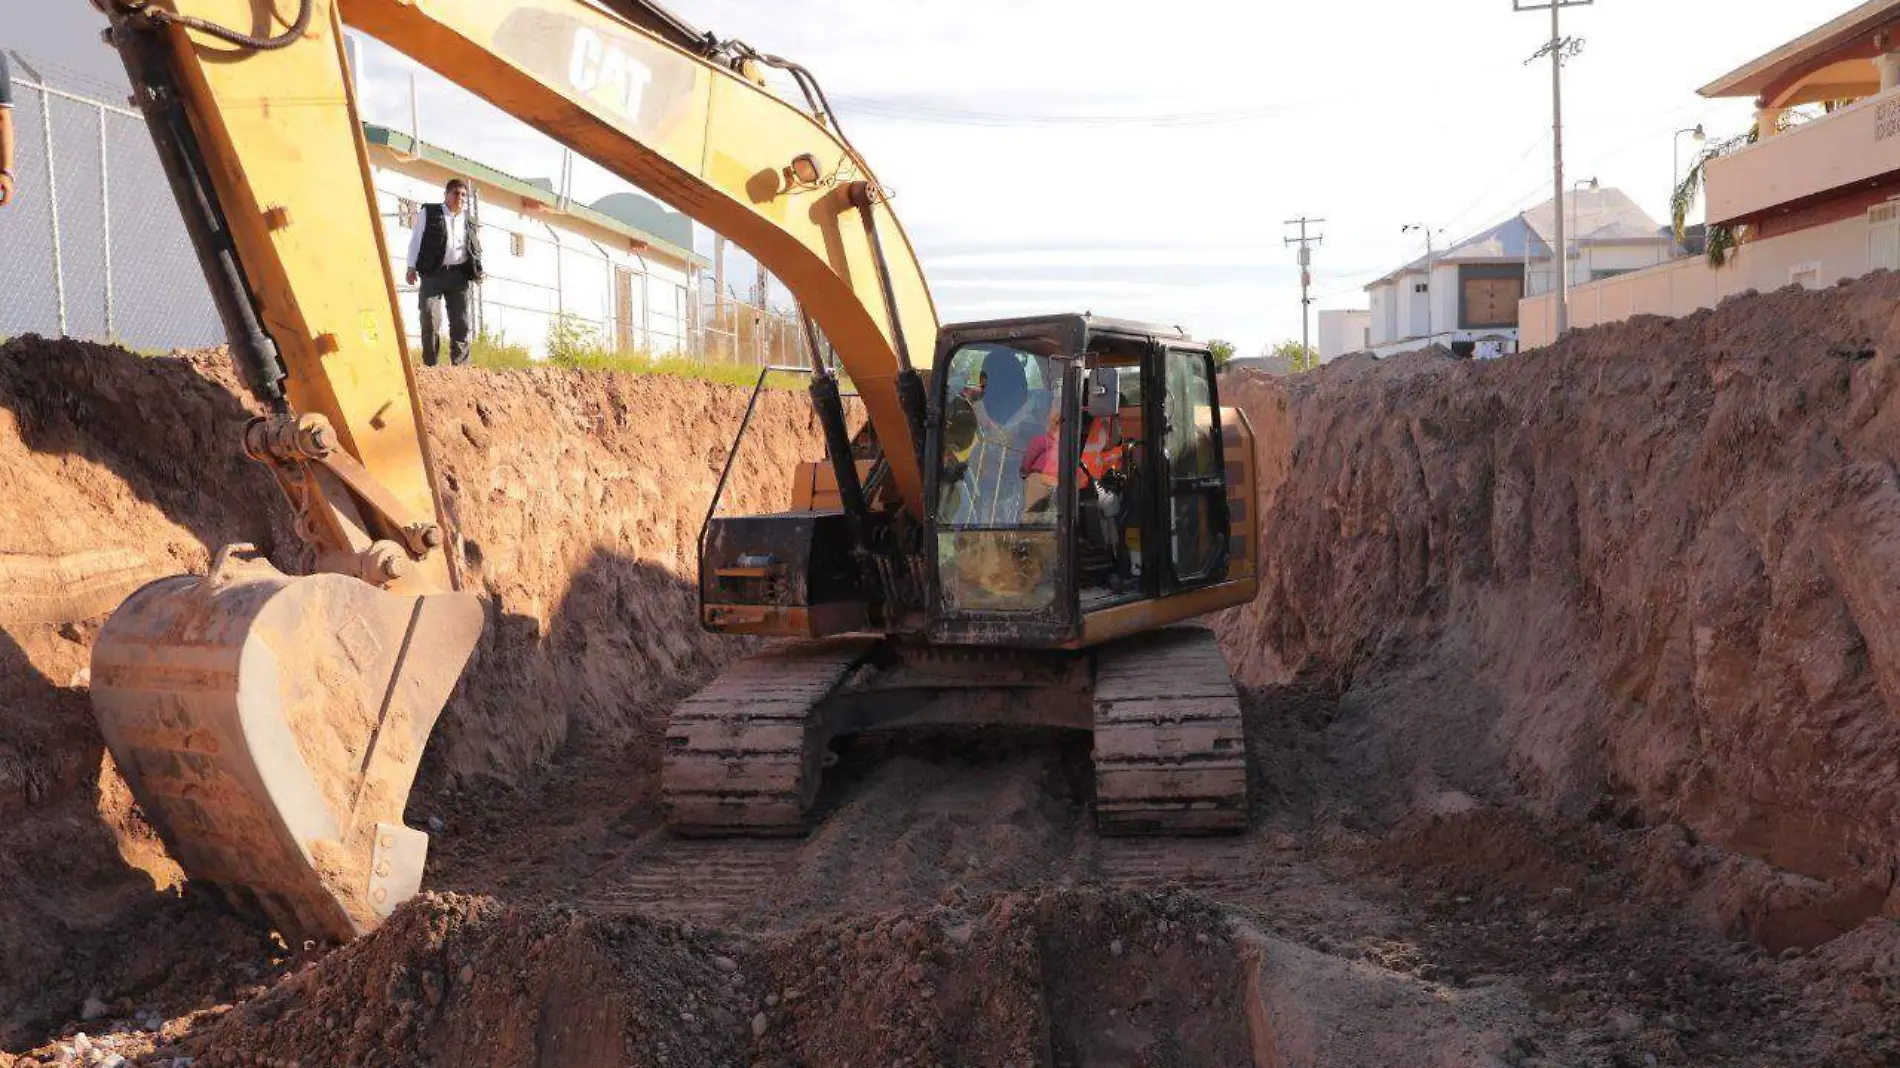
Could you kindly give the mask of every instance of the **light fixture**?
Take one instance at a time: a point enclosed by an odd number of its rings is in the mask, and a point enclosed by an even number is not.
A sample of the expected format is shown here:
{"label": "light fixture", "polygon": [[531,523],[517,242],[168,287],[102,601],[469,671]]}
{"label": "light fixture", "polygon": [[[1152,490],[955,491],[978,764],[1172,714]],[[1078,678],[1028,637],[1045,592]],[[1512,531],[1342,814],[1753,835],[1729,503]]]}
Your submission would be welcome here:
{"label": "light fixture", "polygon": [[804,153],[795,157],[785,171],[786,175],[794,184],[807,187],[816,185],[820,181],[821,173],[818,162],[812,154]]}

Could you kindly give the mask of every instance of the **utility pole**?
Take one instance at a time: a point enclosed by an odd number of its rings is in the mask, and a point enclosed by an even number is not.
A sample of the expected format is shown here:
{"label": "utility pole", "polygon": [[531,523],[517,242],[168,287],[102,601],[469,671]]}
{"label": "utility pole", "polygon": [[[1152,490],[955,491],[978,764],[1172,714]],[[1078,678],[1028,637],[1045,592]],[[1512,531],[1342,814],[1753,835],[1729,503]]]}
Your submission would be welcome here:
{"label": "utility pole", "polygon": [[1552,64],[1553,106],[1555,246],[1552,250],[1557,272],[1555,327],[1559,338],[1568,330],[1569,267],[1564,214],[1565,187],[1562,130],[1562,68],[1564,60],[1580,54],[1585,43],[1582,38],[1571,39],[1563,37],[1560,27],[1560,12],[1563,8],[1593,4],[1595,0],[1548,0],[1538,3],[1527,0],[1513,0],[1514,12],[1550,10],[1551,38],[1527,63],[1549,56]]}
{"label": "utility pole", "polygon": [[[1299,227],[1299,237],[1285,237],[1283,243],[1288,246],[1299,245],[1298,259],[1301,283],[1302,350],[1301,358],[1304,362],[1314,354],[1310,341],[1309,321],[1311,273],[1311,245],[1323,243],[1323,234],[1308,236],[1308,226],[1325,223],[1326,219],[1302,218],[1287,220],[1284,225]],[[1302,367],[1296,369],[1304,370],[1309,368]]]}

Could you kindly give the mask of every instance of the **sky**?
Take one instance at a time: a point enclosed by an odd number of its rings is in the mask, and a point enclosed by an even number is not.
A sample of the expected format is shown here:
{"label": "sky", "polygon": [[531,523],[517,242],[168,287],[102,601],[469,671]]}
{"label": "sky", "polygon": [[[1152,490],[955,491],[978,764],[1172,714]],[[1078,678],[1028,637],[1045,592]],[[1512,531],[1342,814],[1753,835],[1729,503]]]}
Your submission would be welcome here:
{"label": "sky", "polygon": [[[1513,13],[1510,0],[1175,0],[1165,5],[1124,0],[673,0],[667,5],[696,26],[800,61],[821,79],[851,137],[890,188],[945,321],[1072,310],[1171,323],[1250,352],[1301,333],[1298,270],[1285,219],[1325,218],[1314,254],[1314,309],[1365,307],[1367,282],[1424,253],[1423,224],[1441,248],[1552,198],[1549,62],[1525,63],[1549,37],[1548,13]],[[1564,73],[1567,184],[1592,178],[1623,190],[1660,222],[1666,221],[1676,131],[1703,124],[1712,138],[1743,131],[1751,119],[1747,101],[1704,101],[1694,89],[1855,6],[1855,0],[1600,0],[1563,11],[1563,32],[1585,42]],[[423,138],[529,178],[560,174],[561,150],[424,71],[416,79]],[[96,41],[99,16],[80,0],[0,0],[0,44],[87,78],[122,82],[113,55]],[[361,49],[365,118],[407,129],[411,62],[372,40]],[[584,159],[574,168],[573,193],[587,201],[625,186]]]}

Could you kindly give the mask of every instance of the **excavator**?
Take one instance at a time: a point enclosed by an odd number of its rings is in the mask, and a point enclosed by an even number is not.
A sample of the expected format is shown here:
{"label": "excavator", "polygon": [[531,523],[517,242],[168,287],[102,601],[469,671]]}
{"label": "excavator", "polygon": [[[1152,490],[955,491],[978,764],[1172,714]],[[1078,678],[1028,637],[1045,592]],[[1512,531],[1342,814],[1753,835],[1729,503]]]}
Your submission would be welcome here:
{"label": "excavator", "polygon": [[806,832],[834,742],[850,734],[922,726],[1032,725],[1092,733],[1095,821],[1102,834],[1235,834],[1248,825],[1248,785],[1237,689],[1202,615],[1248,602],[1258,589],[1253,435],[1242,412],[1221,406],[1210,351],[1178,329],[1074,313],[942,326],[890,195],[844,133],[817,79],[800,64],[696,29],[647,0],[91,0],[105,13],[230,339],[230,352],[263,412],[244,429],[245,452],[270,470],[294,512],[301,556],[288,574],[252,545],[219,547],[205,575],[162,578],[136,591],[108,619],[92,653],[92,701],[115,764],[186,875],[289,937],[341,942],[371,929],[420,887],[428,840],[402,817],[426,741],[484,631],[484,603],[465,587],[453,524],[438,493],[349,67],[345,26],[375,38],[737,242],[791,289],[805,318],[810,398],[826,455],[796,464],[783,513],[727,516],[716,494],[699,543],[700,624],[712,631],[770,639],[675,709],[666,733],[661,786],[667,824],[680,835],[794,835]]}

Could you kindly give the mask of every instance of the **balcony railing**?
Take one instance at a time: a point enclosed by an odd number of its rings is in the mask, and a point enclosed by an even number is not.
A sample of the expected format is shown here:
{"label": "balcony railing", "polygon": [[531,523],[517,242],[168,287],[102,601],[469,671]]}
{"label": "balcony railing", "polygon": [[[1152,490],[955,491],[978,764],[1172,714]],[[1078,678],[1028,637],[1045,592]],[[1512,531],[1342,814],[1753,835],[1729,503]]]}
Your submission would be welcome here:
{"label": "balcony railing", "polygon": [[1707,216],[1710,223],[1727,223],[1900,171],[1900,90],[1892,90],[1860,101],[1844,109],[1775,134],[1732,155],[1711,161],[1707,168]]}

